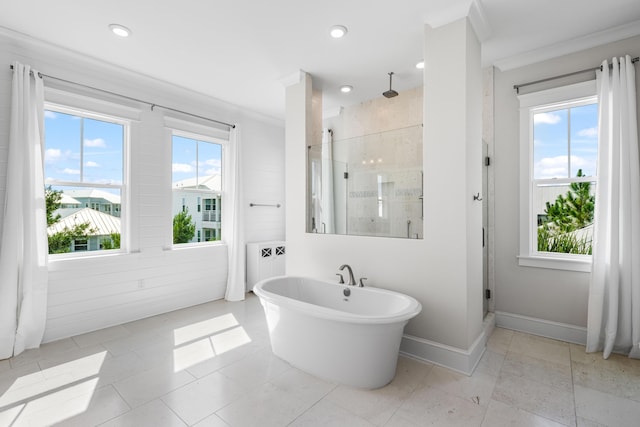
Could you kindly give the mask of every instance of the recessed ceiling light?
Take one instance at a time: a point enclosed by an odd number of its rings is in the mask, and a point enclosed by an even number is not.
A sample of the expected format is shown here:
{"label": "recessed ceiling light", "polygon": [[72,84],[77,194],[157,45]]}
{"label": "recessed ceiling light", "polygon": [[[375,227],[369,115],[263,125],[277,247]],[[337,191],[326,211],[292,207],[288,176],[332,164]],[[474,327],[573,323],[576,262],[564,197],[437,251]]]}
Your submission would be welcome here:
{"label": "recessed ceiling light", "polygon": [[340,91],[344,93],[348,93],[352,91],[353,89],[353,87],[349,85],[344,85],[340,87]]}
{"label": "recessed ceiling light", "polygon": [[424,61],[421,61],[416,64],[416,68],[420,69],[424,69],[425,64]]}
{"label": "recessed ceiling light", "polygon": [[115,35],[122,37],[128,37],[131,33],[131,31],[127,28],[121,25],[117,24],[111,24],[110,23],[109,28]]}
{"label": "recessed ceiling light", "polygon": [[346,27],[341,25],[335,25],[330,28],[330,35],[334,38],[340,38],[346,35],[348,31]]}

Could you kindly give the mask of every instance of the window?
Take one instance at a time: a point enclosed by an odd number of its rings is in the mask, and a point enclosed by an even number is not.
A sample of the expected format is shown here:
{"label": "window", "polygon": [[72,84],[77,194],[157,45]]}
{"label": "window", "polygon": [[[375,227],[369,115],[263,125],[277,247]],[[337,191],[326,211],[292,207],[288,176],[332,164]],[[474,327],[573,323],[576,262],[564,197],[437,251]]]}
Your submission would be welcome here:
{"label": "window", "polygon": [[581,271],[589,271],[597,173],[598,129],[598,111],[595,81],[578,84],[519,96],[520,104],[521,157],[520,168],[521,179],[520,224],[520,265]]}
{"label": "window", "polygon": [[173,243],[177,244],[205,242],[219,240],[221,235],[221,220],[220,209],[222,174],[222,145],[211,138],[203,136],[174,131],[172,137],[172,155],[173,229]]}
{"label": "window", "polygon": [[119,249],[123,231],[122,214],[127,209],[124,205],[126,150],[129,128],[128,121],[92,112],[48,103],[45,107],[45,177],[49,248],[49,254],[76,252],[88,252],[106,249]]}

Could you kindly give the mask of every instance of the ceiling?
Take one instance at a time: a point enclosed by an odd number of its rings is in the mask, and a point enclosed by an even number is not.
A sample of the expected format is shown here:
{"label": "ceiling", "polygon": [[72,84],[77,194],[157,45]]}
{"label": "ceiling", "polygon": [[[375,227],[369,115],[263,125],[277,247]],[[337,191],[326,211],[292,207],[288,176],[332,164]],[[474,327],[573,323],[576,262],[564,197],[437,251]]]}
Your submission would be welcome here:
{"label": "ceiling", "polygon": [[[282,81],[302,69],[314,76],[314,86],[323,89],[325,108],[350,105],[379,96],[388,88],[388,72],[395,72],[393,86],[399,92],[422,84],[421,71],[414,66],[422,57],[424,23],[436,27],[468,15],[482,42],[482,65],[497,65],[503,68],[525,65],[528,58],[544,59],[564,51],[573,51],[640,34],[640,0],[610,0],[606,2],[591,0],[398,0],[326,0],[319,2],[300,0],[186,0],[174,1],[138,0],[83,1],[70,0],[0,0],[3,4],[0,16],[0,26],[179,86],[187,88],[277,119],[284,119],[284,89]],[[107,29],[110,23],[122,24],[132,30],[132,35],[124,40],[115,36]],[[348,33],[343,39],[332,39],[328,29],[335,24],[347,26]],[[355,88],[350,94],[341,94],[338,88],[345,83]]]}

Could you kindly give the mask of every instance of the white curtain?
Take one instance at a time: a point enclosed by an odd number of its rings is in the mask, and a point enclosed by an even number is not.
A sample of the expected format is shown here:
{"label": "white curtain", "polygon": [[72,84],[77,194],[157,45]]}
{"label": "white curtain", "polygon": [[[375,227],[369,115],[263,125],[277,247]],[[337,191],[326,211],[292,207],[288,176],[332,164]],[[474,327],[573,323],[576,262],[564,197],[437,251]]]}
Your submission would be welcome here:
{"label": "white curtain", "polygon": [[636,102],[635,71],[630,56],[622,58],[613,58],[611,68],[607,60],[602,63],[602,71],[596,72],[599,101],[599,148],[597,169],[598,173],[593,251],[593,263],[590,284],[587,337],[587,352],[603,351],[604,358],[608,358],[612,351],[623,353],[635,358],[640,358],[640,183]]}
{"label": "white curtain", "polygon": [[323,129],[323,137],[321,153],[322,170],[321,173],[322,177],[321,212],[321,220],[322,224],[319,225],[321,231],[331,234],[335,233],[334,189],[333,162],[333,137],[330,129]]}
{"label": "white curtain", "polygon": [[240,301],[245,299],[245,278],[246,274],[245,265],[246,254],[245,249],[244,224],[244,207],[242,202],[243,186],[241,168],[241,144],[240,131],[237,125],[230,132],[230,139],[225,152],[224,166],[228,172],[229,182],[225,182],[225,197],[222,201],[222,237],[227,246],[228,254],[228,275],[225,299],[229,301]]}
{"label": "white curtain", "polygon": [[15,61],[13,74],[9,142],[4,211],[2,217],[2,235],[0,250],[0,360],[19,354],[26,349],[39,347],[45,329],[48,272],[47,268],[48,256],[47,228],[44,192],[43,162],[44,154],[44,120],[43,82],[37,71]]}

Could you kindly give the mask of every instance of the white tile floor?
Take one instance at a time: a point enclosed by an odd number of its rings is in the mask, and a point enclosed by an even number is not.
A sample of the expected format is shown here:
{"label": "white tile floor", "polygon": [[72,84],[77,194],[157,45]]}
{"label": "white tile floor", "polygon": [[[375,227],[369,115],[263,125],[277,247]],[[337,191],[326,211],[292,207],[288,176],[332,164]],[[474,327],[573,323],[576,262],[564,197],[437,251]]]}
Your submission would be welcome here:
{"label": "white tile floor", "polygon": [[379,390],[365,391],[327,382],[301,372],[271,354],[264,316],[257,297],[251,296],[241,304],[217,301],[47,344],[9,360],[0,361],[0,426],[198,426],[391,426],[640,426],[640,361],[614,355],[606,362],[599,354],[585,354],[583,347],[498,328],[491,337],[480,365],[471,377],[403,357],[399,359],[397,376],[391,384]]}

